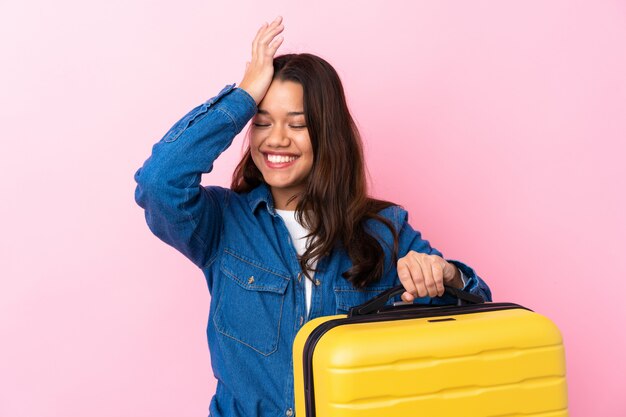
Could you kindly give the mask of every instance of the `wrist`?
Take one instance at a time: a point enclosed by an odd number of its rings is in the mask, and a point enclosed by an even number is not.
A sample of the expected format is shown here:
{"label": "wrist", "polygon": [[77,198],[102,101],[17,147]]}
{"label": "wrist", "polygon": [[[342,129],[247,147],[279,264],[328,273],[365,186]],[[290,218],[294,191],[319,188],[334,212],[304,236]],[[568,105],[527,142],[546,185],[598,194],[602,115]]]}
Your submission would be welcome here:
{"label": "wrist", "polygon": [[253,93],[251,89],[246,85],[243,82],[236,87],[246,92],[255,102],[258,105],[260,101],[257,98]]}
{"label": "wrist", "polygon": [[452,268],[454,272],[452,279],[446,284],[448,285],[455,288],[460,289],[464,288],[464,283],[459,268],[454,265],[450,263],[448,263]]}
{"label": "wrist", "polygon": [[248,96],[250,100],[252,100],[254,103],[255,107],[258,106],[259,103],[255,97],[251,94],[249,90],[239,85],[236,88],[240,90]]}

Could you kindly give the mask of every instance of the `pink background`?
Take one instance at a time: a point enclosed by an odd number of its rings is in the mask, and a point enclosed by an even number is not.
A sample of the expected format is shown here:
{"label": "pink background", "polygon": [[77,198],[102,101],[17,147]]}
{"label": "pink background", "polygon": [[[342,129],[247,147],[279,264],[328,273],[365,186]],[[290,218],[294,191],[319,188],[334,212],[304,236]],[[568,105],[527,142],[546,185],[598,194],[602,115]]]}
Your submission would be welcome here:
{"label": "pink background", "polygon": [[[495,300],[517,302],[553,319],[565,337],[571,416],[626,416],[625,381],[626,263],[625,259],[626,9],[625,1],[308,1],[107,1],[100,2],[3,0],[0,4],[0,123],[3,129],[0,171],[2,233],[0,237],[0,417],[206,416],[214,385],[205,336],[209,296],[201,270],[151,234],[134,199],[134,173],[149,155],[152,145],[187,111],[216,94],[226,84],[240,81],[257,26],[281,13],[285,18],[285,42],[279,52],[314,52],[328,59],[342,75],[351,108],[364,136],[374,195],[400,203],[410,211],[412,224],[448,257],[466,260],[491,285]],[[240,136],[202,183],[226,185],[243,146]]]}

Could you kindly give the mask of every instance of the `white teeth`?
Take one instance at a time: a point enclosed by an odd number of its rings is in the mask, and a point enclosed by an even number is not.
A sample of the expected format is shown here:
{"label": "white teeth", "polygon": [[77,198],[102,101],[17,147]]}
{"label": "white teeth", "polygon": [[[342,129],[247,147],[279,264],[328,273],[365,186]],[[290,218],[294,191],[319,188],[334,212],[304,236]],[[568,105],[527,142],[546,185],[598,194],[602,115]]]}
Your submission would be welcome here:
{"label": "white teeth", "polygon": [[292,156],[288,156],[276,155],[268,154],[268,161],[274,163],[283,163],[290,162],[296,159],[298,157]]}

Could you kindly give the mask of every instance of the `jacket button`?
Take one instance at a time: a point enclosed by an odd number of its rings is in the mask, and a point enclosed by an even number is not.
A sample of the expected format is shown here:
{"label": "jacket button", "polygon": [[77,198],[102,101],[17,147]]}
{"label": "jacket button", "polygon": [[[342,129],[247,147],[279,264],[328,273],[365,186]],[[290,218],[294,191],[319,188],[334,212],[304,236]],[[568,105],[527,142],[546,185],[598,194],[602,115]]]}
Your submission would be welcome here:
{"label": "jacket button", "polygon": [[293,412],[292,408],[290,408],[285,412],[287,413],[285,413],[287,417],[289,417],[293,416]]}
{"label": "jacket button", "polygon": [[321,281],[318,279],[315,280],[315,285],[318,286],[321,284]]}
{"label": "jacket button", "polygon": [[254,276],[250,276],[248,280],[248,284],[252,284],[255,281]]}
{"label": "jacket button", "polygon": [[302,315],[301,317],[300,315],[299,322],[300,326],[302,325],[304,320]]}
{"label": "jacket button", "polygon": [[298,282],[301,282],[302,277],[302,273],[298,273],[297,278]]}

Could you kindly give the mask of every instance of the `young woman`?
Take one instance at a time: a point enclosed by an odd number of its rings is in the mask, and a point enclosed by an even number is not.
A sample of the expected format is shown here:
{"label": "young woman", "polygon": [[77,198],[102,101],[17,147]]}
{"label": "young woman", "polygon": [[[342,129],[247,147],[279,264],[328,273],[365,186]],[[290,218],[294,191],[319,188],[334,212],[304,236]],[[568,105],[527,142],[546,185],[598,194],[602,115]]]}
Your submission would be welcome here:
{"label": "young woman", "polygon": [[[210,417],[293,416],[294,406],[292,363],[292,342],[305,321],[321,316],[343,313],[401,282],[407,291],[401,297],[406,302],[447,303],[443,285],[454,286],[491,300],[490,290],[471,268],[458,261],[447,260],[409,225],[407,212],[397,205],[367,196],[362,148],[359,135],[347,107],[341,82],[335,70],[325,60],[310,54],[274,55],[282,42],[283,20],[279,17],[270,24],[264,24],[253,39],[252,58],[238,87],[229,84],[217,95],[191,110],[152,147],[152,154],[136,173],[136,203],[145,209],[146,221],[154,234],[186,256],[204,272],[211,298],[207,335],[217,390],[210,403]],[[202,173],[210,173],[214,162],[250,120],[249,146],[234,173],[231,188],[200,185]]]}

